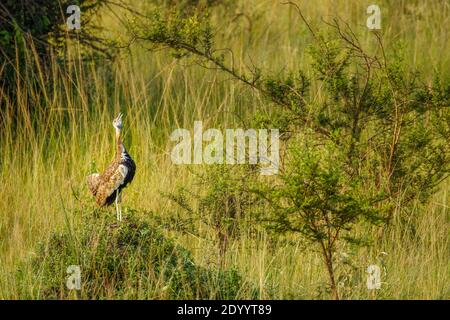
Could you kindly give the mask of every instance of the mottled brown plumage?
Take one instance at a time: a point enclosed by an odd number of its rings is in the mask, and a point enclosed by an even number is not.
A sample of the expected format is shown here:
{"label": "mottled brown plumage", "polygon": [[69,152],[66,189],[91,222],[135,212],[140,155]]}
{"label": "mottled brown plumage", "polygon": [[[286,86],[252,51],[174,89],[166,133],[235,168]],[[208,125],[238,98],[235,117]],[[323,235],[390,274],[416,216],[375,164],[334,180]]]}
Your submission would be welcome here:
{"label": "mottled brown plumage", "polygon": [[126,187],[133,179],[135,174],[136,166],[133,160],[126,150],[121,140],[122,116],[120,113],[119,116],[114,120],[113,125],[116,130],[116,143],[117,149],[115,158],[113,161],[102,174],[96,173],[92,174],[87,177],[87,184],[89,189],[96,199],[96,203],[100,206],[110,205],[116,200],[116,208],[118,211],[118,220],[121,220],[121,215],[117,206],[117,200],[121,193],[122,189]]}

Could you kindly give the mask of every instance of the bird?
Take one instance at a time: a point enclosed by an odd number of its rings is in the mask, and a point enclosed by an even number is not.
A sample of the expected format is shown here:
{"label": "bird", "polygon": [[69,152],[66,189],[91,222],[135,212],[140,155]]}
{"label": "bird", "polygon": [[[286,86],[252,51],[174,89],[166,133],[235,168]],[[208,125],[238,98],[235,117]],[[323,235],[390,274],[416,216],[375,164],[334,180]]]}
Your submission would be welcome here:
{"label": "bird", "polygon": [[114,159],[111,164],[107,167],[103,173],[94,173],[87,176],[87,182],[88,188],[95,198],[98,206],[101,207],[108,206],[115,202],[117,220],[122,222],[122,212],[120,207],[119,209],[119,202],[121,202],[121,194],[123,189],[132,182],[136,172],[136,164],[126,149],[121,138],[121,131],[123,127],[122,118],[122,113],[119,113],[117,117],[113,121],[113,126],[115,130],[116,150],[116,154]]}

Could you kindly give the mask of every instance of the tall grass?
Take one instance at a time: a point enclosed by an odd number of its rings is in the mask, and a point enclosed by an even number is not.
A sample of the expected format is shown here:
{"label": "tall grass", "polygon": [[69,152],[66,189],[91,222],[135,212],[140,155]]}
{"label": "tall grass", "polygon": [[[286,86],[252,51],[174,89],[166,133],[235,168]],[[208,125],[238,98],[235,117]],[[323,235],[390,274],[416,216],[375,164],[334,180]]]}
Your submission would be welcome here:
{"label": "tall grass", "polygon": [[[125,114],[125,144],[137,164],[137,174],[131,186],[125,189],[124,205],[134,209],[146,220],[148,212],[164,217],[169,213],[185,214],[173,203],[161,196],[161,192],[172,192],[179,186],[192,186],[192,175],[186,166],[175,166],[170,162],[170,132],[178,127],[193,128],[193,120],[203,120],[204,126],[222,128],[241,126],[254,112],[267,112],[269,105],[257,94],[216,72],[183,62],[178,64],[164,52],[150,52],[136,46],[109,67],[81,61],[79,48],[75,46],[70,51],[65,68],[56,55],[51,62],[52,83],[39,67],[36,54],[31,43],[27,51],[27,67],[16,75],[17,96],[15,102],[0,95],[4,108],[0,120],[0,214],[0,299],[21,298],[15,273],[20,262],[35,254],[36,243],[50,238],[51,234],[70,225],[76,228],[82,225],[82,212],[93,212],[94,204],[85,185],[85,177],[95,167],[102,171],[112,158],[115,151],[111,121],[119,110]],[[368,248],[341,247],[340,289],[344,298],[450,299],[449,184],[445,183],[429,204],[419,204],[406,221],[400,213],[393,224]],[[234,51],[237,66],[254,61],[271,71],[276,72],[286,66],[297,66],[310,73],[309,60],[305,52],[309,37],[294,8],[275,1],[238,1],[226,7],[220,6],[213,9],[212,20],[218,28],[218,42]],[[226,258],[226,265],[236,267],[246,279],[257,285],[259,297],[283,299],[330,298],[326,288],[327,279],[319,256],[299,239],[293,237],[273,247],[262,230],[256,240],[246,233],[232,243]],[[450,5],[445,1],[378,1],[382,11],[382,31],[386,47],[402,42],[410,64],[430,75],[433,69],[448,73],[450,65],[449,57],[448,32]],[[321,19],[328,20],[338,16],[347,21],[360,32],[363,43],[370,47],[373,38],[365,28],[367,1],[322,1],[302,1],[302,11],[315,28],[321,29]],[[171,233],[177,242],[193,252],[194,259],[200,266],[216,262],[218,252],[214,243],[197,237]],[[367,290],[365,269],[373,262],[383,266],[382,289],[377,292]],[[105,12],[102,22],[113,27],[112,34],[122,32],[112,16]],[[252,292],[242,292],[242,298],[252,298]],[[359,232],[367,232],[362,225]],[[140,3],[130,3],[138,8]]]}

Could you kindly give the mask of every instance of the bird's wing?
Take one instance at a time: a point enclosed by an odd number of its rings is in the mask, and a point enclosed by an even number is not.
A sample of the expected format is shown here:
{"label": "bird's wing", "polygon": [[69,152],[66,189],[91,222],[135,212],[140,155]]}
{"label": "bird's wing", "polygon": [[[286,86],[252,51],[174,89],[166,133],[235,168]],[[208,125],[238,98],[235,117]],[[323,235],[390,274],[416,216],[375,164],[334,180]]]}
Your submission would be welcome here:
{"label": "bird's wing", "polygon": [[89,189],[91,193],[95,196],[98,188],[99,180],[100,179],[98,179],[100,175],[97,173],[95,173],[88,176],[87,177],[87,184]]}
{"label": "bird's wing", "polygon": [[98,188],[97,195],[97,202],[101,205],[105,204],[106,199],[114,193],[124,182],[126,176],[128,172],[128,168],[121,164],[112,172],[110,176],[101,183]]}

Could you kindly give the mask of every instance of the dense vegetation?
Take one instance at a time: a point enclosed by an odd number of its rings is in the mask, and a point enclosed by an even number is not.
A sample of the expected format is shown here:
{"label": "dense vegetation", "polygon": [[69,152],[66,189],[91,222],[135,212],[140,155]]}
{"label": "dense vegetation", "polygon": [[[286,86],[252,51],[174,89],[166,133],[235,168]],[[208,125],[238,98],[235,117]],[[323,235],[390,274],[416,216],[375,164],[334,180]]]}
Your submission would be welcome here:
{"label": "dense vegetation", "polygon": [[[114,216],[106,213],[103,219],[89,215],[85,217],[83,226],[61,233],[54,233],[48,242],[41,243],[36,256],[31,260],[31,270],[26,270],[27,264],[17,273],[23,297],[37,297],[41,299],[66,299],[76,297],[82,299],[116,298],[131,299],[234,299],[239,298],[239,290],[245,286],[236,270],[221,270],[207,269],[196,265],[189,251],[176,244],[171,240],[164,237],[158,229],[133,216],[133,212],[129,212],[126,223],[120,224],[108,222],[114,220]],[[66,288],[67,267],[73,265],[83,266],[80,291],[71,291]],[[35,276],[38,287],[29,286],[27,282],[21,282],[26,271]],[[164,290],[160,291],[160,284],[164,284]]]}

